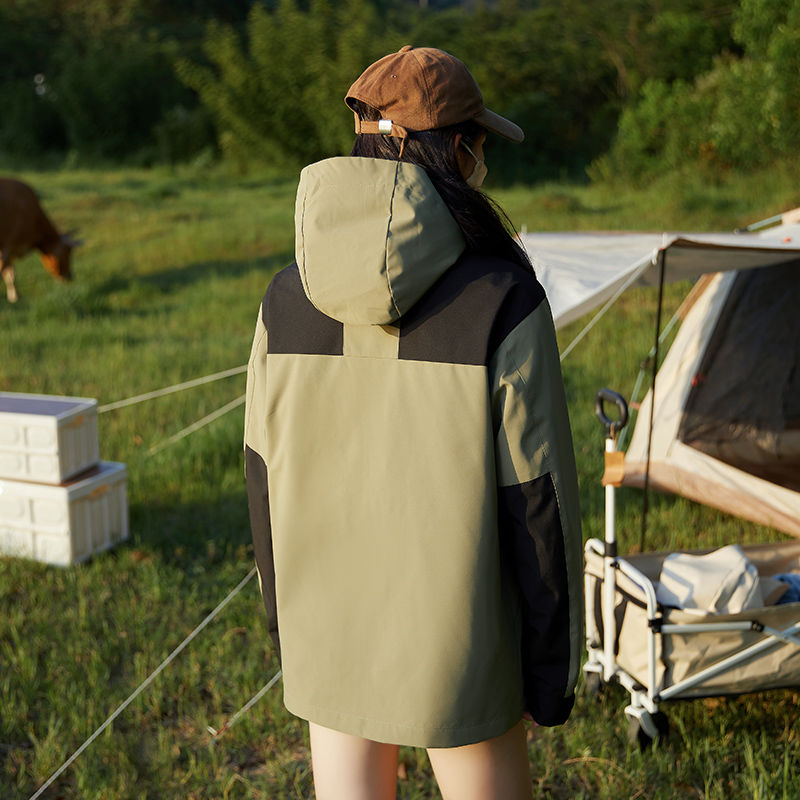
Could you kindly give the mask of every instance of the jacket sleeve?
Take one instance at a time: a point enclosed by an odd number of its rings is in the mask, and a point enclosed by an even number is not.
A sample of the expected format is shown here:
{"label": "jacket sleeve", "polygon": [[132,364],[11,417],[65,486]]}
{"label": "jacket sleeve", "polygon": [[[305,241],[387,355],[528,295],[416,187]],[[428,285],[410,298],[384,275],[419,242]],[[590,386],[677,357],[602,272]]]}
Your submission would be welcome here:
{"label": "jacket sleeve", "polygon": [[546,299],[542,301],[512,329],[496,349],[490,364],[491,393],[498,489],[498,519],[501,551],[506,571],[516,583],[522,618],[521,649],[526,707],[538,724],[551,726],[565,722],[572,709],[583,641],[582,572],[582,541],[574,453],[552,317]]}
{"label": "jacket sleeve", "polygon": [[269,633],[280,660],[280,646],[276,606],[275,578],[269,505],[268,472],[266,460],[266,379],[267,333],[262,316],[259,312],[247,373],[244,440],[246,481],[252,538],[261,591],[267,614]]}

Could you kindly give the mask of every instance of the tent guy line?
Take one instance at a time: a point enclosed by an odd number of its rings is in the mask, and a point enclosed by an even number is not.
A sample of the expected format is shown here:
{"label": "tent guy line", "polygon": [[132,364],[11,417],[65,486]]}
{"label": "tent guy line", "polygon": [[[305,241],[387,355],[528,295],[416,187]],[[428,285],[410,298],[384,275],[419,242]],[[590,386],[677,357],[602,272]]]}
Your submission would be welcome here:
{"label": "tent guy line", "polygon": [[[239,366],[198,378],[176,384],[118,401],[98,406],[98,414],[122,408],[153,399],[243,373],[247,370],[247,365]],[[207,425],[243,404],[246,395],[242,395],[237,398],[189,425],[167,439],[149,448],[147,455],[152,456],[174,443]]]}
{"label": "tent guy line", "polygon": [[[649,265],[645,262],[636,270],[627,279],[587,324],[576,336],[564,350],[560,356],[560,361],[563,362],[567,356],[590,331],[616,302],[623,293],[627,290]],[[655,264],[658,257],[659,249],[653,251],[651,264]]]}
{"label": "tent guy line", "polygon": [[[226,597],[161,663],[46,781],[28,800],[36,800],[92,743],[130,704],[182,651],[223,609],[244,587],[257,571],[254,565],[248,573]],[[124,407],[182,390],[205,384],[246,371],[245,365],[206,376],[99,407],[98,413]],[[244,394],[159,444],[151,448],[147,455],[151,455],[182,439],[244,403]],[[228,728],[272,687],[282,675],[279,670],[272,680],[264,687],[218,731],[214,733],[215,738]]]}
{"label": "tent guy line", "polygon": [[36,800],[81,754],[130,704],[183,650],[228,604],[247,584],[257,571],[255,565],[230,593],[212,610],[161,663],[95,731],[84,742],[47,780],[28,800]]}
{"label": "tent guy line", "polygon": [[[656,355],[656,349],[654,344],[646,356],[643,360],[632,391],[630,395],[629,408],[632,413],[631,420],[635,419],[634,415],[638,412],[635,404],[639,402],[637,399],[641,390],[641,386],[644,381],[646,370],[651,361]],[[669,336],[681,317],[681,309],[679,308],[673,315],[662,331],[659,336],[659,344],[663,344]],[[627,425],[620,433],[618,439],[618,449],[625,450],[632,425]]]}
{"label": "tent guy line", "polygon": [[228,729],[244,714],[264,696],[277,682],[282,676],[282,671],[280,668],[273,677],[252,697],[218,730],[210,726],[207,726],[208,733],[211,733],[214,740]]}
{"label": "tent guy line", "polygon": [[151,399],[163,396],[186,389],[205,384],[228,377],[246,372],[247,364],[236,367],[195,379],[183,382],[125,399],[102,405],[98,407],[98,414],[133,405]]}
{"label": "tent guy line", "polygon": [[244,403],[246,394],[240,396],[188,426],[160,443],[153,446],[148,450],[148,455],[152,456],[174,443],[182,439],[228,413]]}

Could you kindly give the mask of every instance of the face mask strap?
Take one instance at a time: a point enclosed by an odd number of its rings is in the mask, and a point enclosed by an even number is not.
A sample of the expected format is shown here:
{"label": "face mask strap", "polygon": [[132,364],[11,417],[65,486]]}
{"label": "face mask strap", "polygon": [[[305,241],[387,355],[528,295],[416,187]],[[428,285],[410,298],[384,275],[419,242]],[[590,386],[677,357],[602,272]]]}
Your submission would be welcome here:
{"label": "face mask strap", "polygon": [[476,162],[471,175],[465,180],[468,185],[477,190],[482,184],[488,171],[486,168],[484,160],[478,158],[467,144],[462,140],[460,143],[473,158]]}
{"label": "face mask strap", "polygon": [[462,139],[460,143],[467,151],[473,158],[476,162],[477,163],[479,163],[479,159],[477,157],[466,142]]}

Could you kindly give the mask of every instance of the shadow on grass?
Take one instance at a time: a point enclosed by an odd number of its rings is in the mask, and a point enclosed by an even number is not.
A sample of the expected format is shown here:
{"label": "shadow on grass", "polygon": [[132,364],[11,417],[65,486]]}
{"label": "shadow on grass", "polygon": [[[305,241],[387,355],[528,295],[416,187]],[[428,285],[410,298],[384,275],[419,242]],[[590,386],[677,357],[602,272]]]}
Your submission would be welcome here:
{"label": "shadow on grass", "polygon": [[290,252],[284,252],[264,258],[237,260],[200,262],[135,278],[135,283],[157,287],[162,292],[173,292],[199,282],[206,282],[220,278],[236,278],[259,270],[263,271],[266,286],[269,279],[280,269],[290,264],[295,256]]}
{"label": "shadow on grass", "polygon": [[124,547],[156,556],[164,563],[190,571],[195,567],[210,568],[215,565],[253,556],[245,484],[242,476],[242,488],[205,502],[161,502],[154,504],[140,502],[132,504],[130,510],[131,537]]}
{"label": "shadow on grass", "polygon": [[54,286],[44,294],[29,299],[24,297],[16,304],[7,304],[7,315],[30,315],[35,320],[47,321],[131,317],[145,317],[168,312],[175,307],[167,298],[197,284],[212,283],[221,279],[236,279],[258,272],[263,273],[265,289],[272,276],[293,260],[292,254],[287,252],[260,259],[250,259],[200,262],[149,275],[115,275],[99,283],[75,282]]}
{"label": "shadow on grass", "polygon": [[581,214],[589,216],[601,216],[618,212],[623,207],[619,204],[606,204],[598,206],[586,206],[580,196],[563,190],[556,190],[551,192],[546,192],[534,197],[535,206],[551,214]]}

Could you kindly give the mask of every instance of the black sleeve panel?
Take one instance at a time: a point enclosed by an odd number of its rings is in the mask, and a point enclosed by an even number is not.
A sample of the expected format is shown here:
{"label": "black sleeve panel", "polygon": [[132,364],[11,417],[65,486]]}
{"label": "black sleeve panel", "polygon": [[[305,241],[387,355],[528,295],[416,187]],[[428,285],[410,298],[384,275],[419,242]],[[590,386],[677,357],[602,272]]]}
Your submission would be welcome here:
{"label": "black sleeve panel", "polygon": [[522,633],[521,648],[525,696],[527,709],[539,724],[547,726],[561,725],[568,718],[574,703],[574,694],[565,697],[570,661],[569,592],[563,534],[554,483],[548,473],[527,483],[498,488],[498,505],[501,552],[508,572],[516,581],[522,613]]}
{"label": "black sleeve panel", "polygon": [[276,650],[279,660],[281,655],[276,606],[275,576],[269,506],[267,468],[261,456],[249,446],[245,446],[245,469],[252,537],[256,563],[259,574],[262,595],[268,619],[268,630]]}
{"label": "black sleeve panel", "polygon": [[522,271],[521,268],[517,268],[516,279],[512,287],[504,297],[501,305],[496,315],[488,338],[487,357],[486,364],[495,353],[502,343],[515,327],[521,323],[526,317],[539,307],[546,297],[544,290],[532,273]]}

